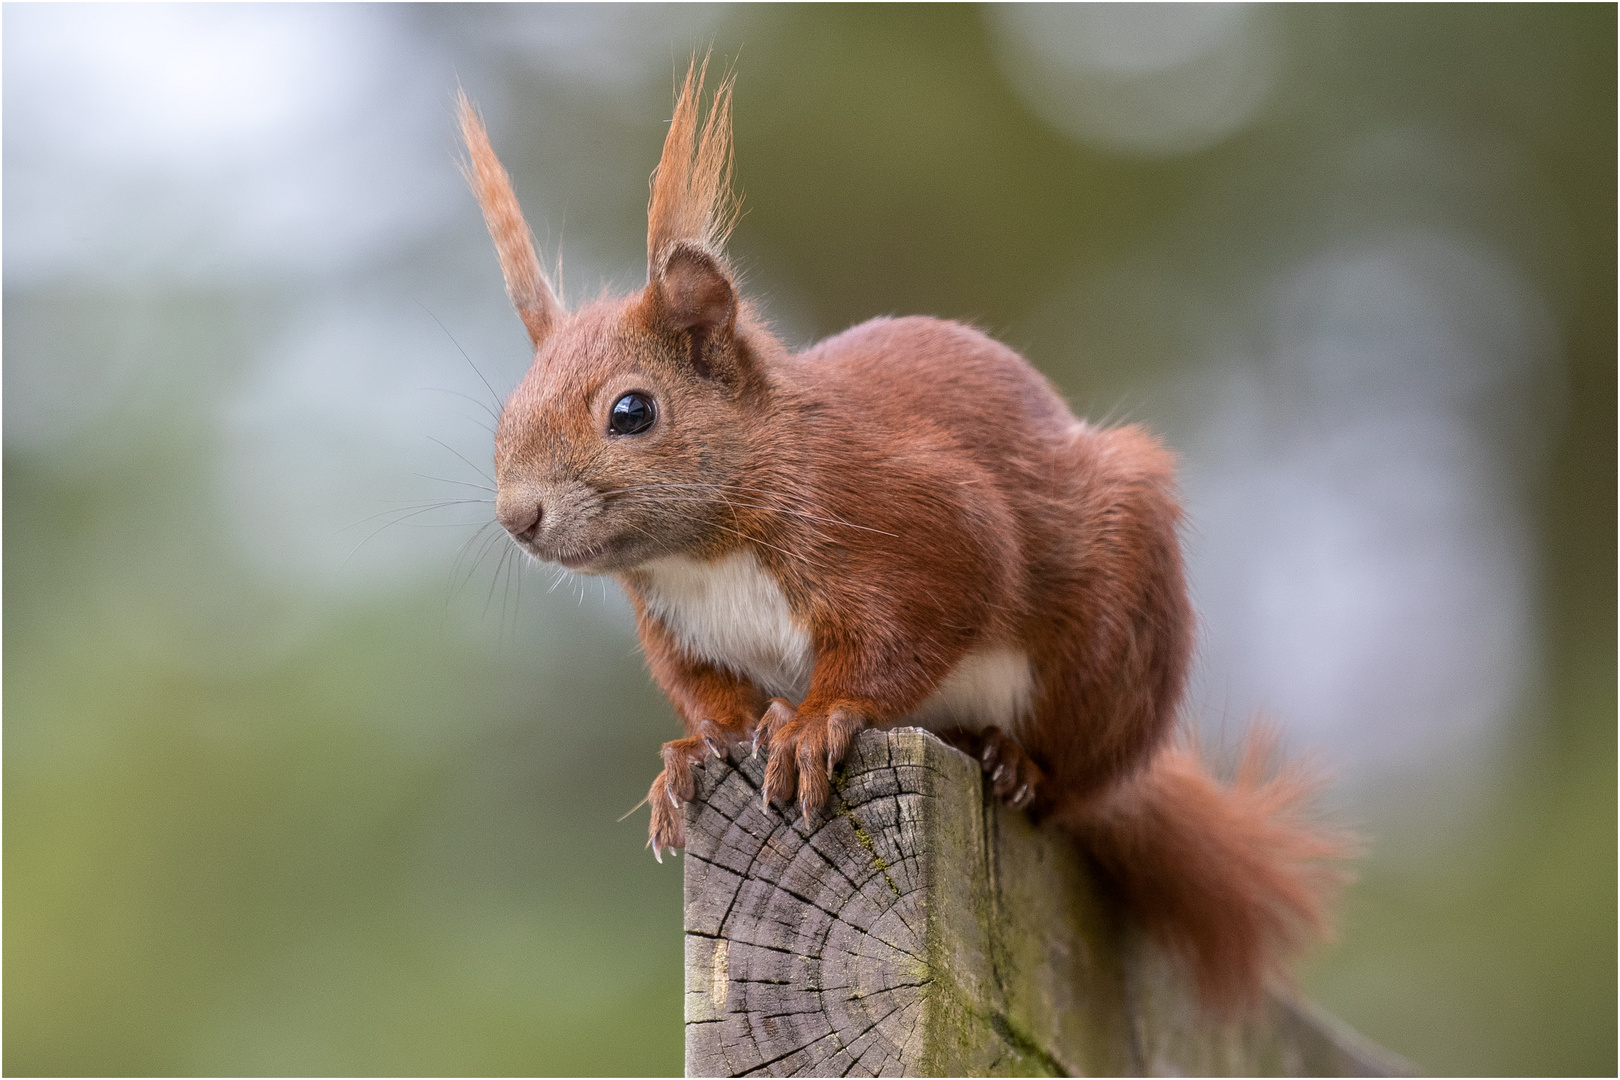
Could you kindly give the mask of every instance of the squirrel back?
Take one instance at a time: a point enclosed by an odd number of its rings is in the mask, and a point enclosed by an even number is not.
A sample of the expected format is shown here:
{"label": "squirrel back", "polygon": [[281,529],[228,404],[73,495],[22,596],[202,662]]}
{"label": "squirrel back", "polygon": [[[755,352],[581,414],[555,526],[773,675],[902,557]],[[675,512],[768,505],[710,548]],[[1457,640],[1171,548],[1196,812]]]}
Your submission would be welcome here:
{"label": "squirrel back", "polygon": [[1173,456],[1141,427],[1097,428],[1075,418],[1051,384],[1013,351],[968,326],[930,318],[875,319],[792,355],[739,293],[722,245],[737,208],[730,194],[729,79],[700,123],[701,69],[694,62],[681,91],[649,200],[649,283],[641,292],[567,312],[547,283],[506,177],[470,104],[460,101],[473,181],[514,299],[537,351],[533,366],[504,409],[496,437],[497,517],[527,554],[590,574],[614,573],[631,599],[648,665],[687,729],[668,745],[649,794],[653,851],[682,846],[680,803],[693,797],[692,765],[745,745],[768,754],[765,801],[822,813],[834,770],[861,727],[920,723],[980,758],[996,797],[1070,832],[1141,925],[1190,964],[1209,1007],[1221,1011],[1252,1003],[1286,954],[1321,929],[1343,841],[1302,817],[1311,786],[1296,769],[1266,777],[1270,743],[1254,740],[1233,787],[1219,786],[1176,735],[1195,629],[1182,566]]}

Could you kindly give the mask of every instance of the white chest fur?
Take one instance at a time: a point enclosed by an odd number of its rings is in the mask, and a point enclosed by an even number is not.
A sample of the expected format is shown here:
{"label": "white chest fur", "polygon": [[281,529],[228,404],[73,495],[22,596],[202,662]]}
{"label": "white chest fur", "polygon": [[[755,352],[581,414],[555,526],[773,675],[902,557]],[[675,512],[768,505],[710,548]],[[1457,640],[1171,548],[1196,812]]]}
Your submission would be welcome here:
{"label": "white chest fur", "polygon": [[[750,552],[738,552],[708,564],[678,557],[655,561],[644,567],[650,579],[645,598],[649,608],[691,655],[747,677],[768,694],[799,702],[807,691],[815,658],[808,632],[796,622],[780,587]],[[1034,681],[1027,654],[1014,647],[996,646],[973,651],[962,659],[928,699],[899,721],[930,728],[999,726],[1011,729],[1029,713]]]}
{"label": "white chest fur", "polygon": [[799,701],[807,690],[813,659],[813,648],[808,633],[796,623],[780,587],[750,552],[737,552],[708,564],[680,557],[659,560],[644,567],[652,579],[646,600],[653,613],[669,628],[690,654],[748,677],[769,694]]}
{"label": "white chest fur", "polygon": [[1033,675],[1027,654],[1021,649],[1003,646],[980,649],[964,656],[931,696],[906,717],[906,722],[934,730],[956,727],[979,729],[995,725],[1010,731],[1029,713],[1033,692]]}

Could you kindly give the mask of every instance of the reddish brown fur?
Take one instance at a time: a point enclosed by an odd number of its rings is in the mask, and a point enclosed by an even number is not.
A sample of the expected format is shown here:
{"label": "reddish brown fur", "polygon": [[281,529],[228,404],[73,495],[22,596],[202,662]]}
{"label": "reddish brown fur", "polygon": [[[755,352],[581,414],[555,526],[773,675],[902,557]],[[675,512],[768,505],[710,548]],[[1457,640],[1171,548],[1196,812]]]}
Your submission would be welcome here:
{"label": "reddish brown fur", "polygon": [[1096,801],[1059,807],[1054,820],[1072,832],[1115,885],[1127,906],[1153,935],[1189,962],[1205,1001],[1224,1011],[1254,1004],[1260,987],[1279,959],[1329,931],[1325,901],[1345,879],[1337,864],[1354,851],[1348,835],[1315,825],[1301,814],[1320,780],[1296,763],[1268,776],[1272,739],[1263,729],[1250,735],[1235,782],[1224,788],[1209,776],[1193,747],[1175,744],[1159,752],[1151,766],[1115,785]]}
{"label": "reddish brown fur", "polygon": [[[985,760],[997,794],[1072,831],[1149,931],[1187,957],[1211,1006],[1249,1003],[1284,952],[1321,927],[1330,878],[1317,864],[1342,853],[1342,844],[1298,818],[1308,788],[1294,772],[1263,781],[1255,748],[1232,789],[1218,787],[1174,736],[1194,634],[1179,545],[1173,457],[1140,427],[1099,429],[1076,420],[1048,382],[1012,351],[967,326],[927,318],[873,319],[794,356],[779,344],[736,290],[719,245],[730,220],[729,83],[723,85],[704,125],[697,122],[702,73],[689,72],[651,191],[648,286],[641,294],[549,318],[532,368],[505,408],[497,438],[498,515],[530,554],[592,573],[616,573],[634,604],[650,669],[684,721],[688,737],[668,744],[650,795],[654,849],[681,846],[679,802],[692,797],[691,765],[751,737],[768,748],[766,796],[817,813],[829,795],[829,774],[860,727],[895,724],[930,696],[965,655],[993,643],[1023,650],[1035,678],[1030,713],[1014,732],[950,733]],[[813,666],[802,702],[774,699],[730,667],[690,653],[653,610],[649,564],[675,555],[707,566],[739,550],[752,553],[813,645]],[[657,423],[632,438],[607,433],[612,402],[631,390],[657,401]],[[494,222],[510,188],[479,184],[487,215]]]}

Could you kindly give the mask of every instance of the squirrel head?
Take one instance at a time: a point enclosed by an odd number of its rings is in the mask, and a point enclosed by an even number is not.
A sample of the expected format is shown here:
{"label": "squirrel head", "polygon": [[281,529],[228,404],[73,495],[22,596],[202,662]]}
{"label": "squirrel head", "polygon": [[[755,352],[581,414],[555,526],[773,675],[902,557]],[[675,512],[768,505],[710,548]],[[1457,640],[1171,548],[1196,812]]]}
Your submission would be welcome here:
{"label": "squirrel head", "polygon": [[471,159],[465,170],[484,212],[511,297],[535,347],[534,363],[501,412],[495,444],[497,518],[520,545],[535,557],[589,573],[626,572],[657,558],[729,547],[725,489],[745,465],[767,409],[769,390],[762,359],[776,344],[740,298],[722,246],[738,214],[731,188],[730,79],[723,79],[700,126],[699,101],[708,63],[693,58],[650,189],[648,285],[634,296],[599,300],[575,312],[566,311],[541,269],[531,232],[477,114],[463,93],[459,100],[460,122]]}

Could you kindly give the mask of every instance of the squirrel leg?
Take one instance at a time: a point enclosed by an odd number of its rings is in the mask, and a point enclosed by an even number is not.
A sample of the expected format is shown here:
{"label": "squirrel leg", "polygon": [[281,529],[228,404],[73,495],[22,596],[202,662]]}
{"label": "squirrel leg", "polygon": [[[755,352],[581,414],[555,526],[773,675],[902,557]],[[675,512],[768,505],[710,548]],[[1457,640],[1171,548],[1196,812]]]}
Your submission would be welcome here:
{"label": "squirrel leg", "polygon": [[784,699],[773,699],[755,731],[755,748],[768,748],[769,757],[764,780],[764,801],[767,806],[774,801],[790,804],[796,792],[802,813],[807,817],[825,807],[831,791],[830,775],[847,753],[853,735],[867,725],[866,717],[855,708],[836,706],[830,708],[794,707]]}
{"label": "squirrel leg", "polygon": [[687,737],[664,744],[662,751],[664,768],[654,780],[647,799],[651,807],[650,844],[660,858],[663,850],[684,847],[681,806],[696,795],[692,766],[711,757],[725,759],[729,747],[748,738],[765,697],[755,686],[736,674],[690,657],[662,621],[649,615],[638,600],[638,630],[653,675],[669,697],[686,728]]}

